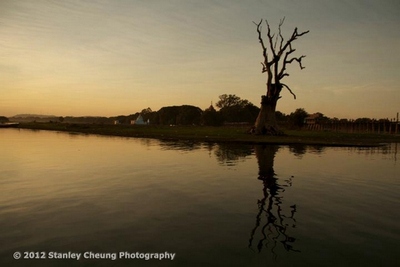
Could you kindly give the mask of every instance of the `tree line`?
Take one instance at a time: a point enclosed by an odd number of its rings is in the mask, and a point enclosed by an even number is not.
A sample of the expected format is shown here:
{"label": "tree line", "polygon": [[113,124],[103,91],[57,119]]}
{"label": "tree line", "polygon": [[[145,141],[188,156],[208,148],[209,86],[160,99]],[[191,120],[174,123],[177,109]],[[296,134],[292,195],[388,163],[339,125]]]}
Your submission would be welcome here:
{"label": "tree line", "polygon": [[[249,101],[233,94],[222,94],[214,105],[212,104],[207,108],[203,110],[201,108],[189,105],[175,106],[164,107],[157,111],[153,111],[149,108],[145,109],[140,112],[126,116],[111,117],[111,122],[117,120],[123,124],[128,124],[135,119],[141,114],[145,121],[149,120],[152,125],[200,125],[211,126],[234,125],[242,125],[251,128],[261,109]],[[375,120],[363,117],[353,120],[346,119],[330,118],[320,112],[311,114],[303,108],[298,108],[289,114],[286,114],[279,111],[275,111],[276,120],[279,127],[287,129],[302,129],[306,124],[306,119],[312,115],[316,115],[320,124],[336,122],[371,122]],[[379,121],[387,120],[389,119],[380,119]]]}
{"label": "tree line", "polygon": [[221,126],[227,123],[244,123],[253,124],[258,114],[259,108],[254,105],[250,102],[235,95],[230,95],[224,94],[219,96],[219,100],[216,104],[217,109],[212,104],[207,108],[203,110],[199,107],[187,105],[162,107],[159,111],[153,111],[149,108],[128,116],[121,116],[112,118],[121,122],[119,123],[128,124],[140,115],[143,117],[144,121],[148,121],[152,124],[159,125],[194,125],[217,126]]}
{"label": "tree line", "polygon": [[[87,116],[77,117],[70,116],[60,117],[55,116],[41,117],[35,115],[22,117],[11,117],[11,121],[27,122],[31,121],[42,122],[65,123],[109,124],[115,124],[116,121],[119,124],[130,124],[134,121],[141,115],[146,123],[148,121],[153,125],[200,125],[211,126],[234,125],[241,125],[251,128],[261,109],[249,101],[233,94],[224,94],[219,96],[219,100],[214,105],[212,104],[207,108],[203,110],[198,107],[190,105],[172,106],[162,107],[159,111],[154,111],[149,107],[133,114],[108,117],[91,117]],[[354,123],[365,123],[377,121],[381,122],[390,120],[386,119],[375,120],[368,118],[359,118],[354,120],[330,118],[319,112],[310,114],[303,108],[299,108],[289,114],[285,114],[279,111],[275,111],[276,120],[279,127],[287,129],[299,129],[304,127],[306,123],[306,118],[316,114],[318,119],[317,124],[356,122]],[[0,121],[9,121],[9,118],[4,117],[0,117]]]}

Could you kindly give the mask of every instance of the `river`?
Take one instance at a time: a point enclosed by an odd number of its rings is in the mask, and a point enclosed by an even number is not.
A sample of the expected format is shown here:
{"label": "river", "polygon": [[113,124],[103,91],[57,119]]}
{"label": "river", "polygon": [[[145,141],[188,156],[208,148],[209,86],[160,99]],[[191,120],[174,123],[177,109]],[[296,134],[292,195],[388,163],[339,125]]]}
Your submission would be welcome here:
{"label": "river", "polygon": [[398,143],[375,148],[256,145],[180,142],[148,139],[113,137],[16,129],[0,129],[0,266],[399,266],[398,252],[400,236],[400,164],[397,153]]}

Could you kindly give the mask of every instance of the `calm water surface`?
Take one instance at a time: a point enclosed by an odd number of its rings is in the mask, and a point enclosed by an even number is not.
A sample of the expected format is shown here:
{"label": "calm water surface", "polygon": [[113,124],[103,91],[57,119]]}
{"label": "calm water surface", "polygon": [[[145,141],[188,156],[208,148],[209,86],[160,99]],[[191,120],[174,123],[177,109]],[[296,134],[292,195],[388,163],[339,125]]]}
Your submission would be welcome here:
{"label": "calm water surface", "polygon": [[[400,214],[400,163],[397,158],[397,144],[379,148],[343,148],[296,146],[259,146],[160,141],[13,129],[0,129],[0,266],[399,266]],[[174,260],[115,259],[47,260],[14,260],[12,254],[17,251],[76,253],[137,253],[176,253]]]}

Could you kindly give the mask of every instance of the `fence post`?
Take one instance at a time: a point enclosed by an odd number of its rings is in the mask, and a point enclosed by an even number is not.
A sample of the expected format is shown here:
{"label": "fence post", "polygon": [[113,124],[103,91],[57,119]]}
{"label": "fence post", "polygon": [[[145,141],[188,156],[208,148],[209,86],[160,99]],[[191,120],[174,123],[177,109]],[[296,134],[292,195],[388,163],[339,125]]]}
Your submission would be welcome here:
{"label": "fence post", "polygon": [[[389,126],[388,128],[387,122],[389,121],[388,117],[385,121],[385,131],[386,133],[390,133],[389,130]],[[390,125],[390,122],[389,123]]]}
{"label": "fence post", "polygon": [[389,126],[389,134],[393,133],[392,132],[392,119],[390,119]]}

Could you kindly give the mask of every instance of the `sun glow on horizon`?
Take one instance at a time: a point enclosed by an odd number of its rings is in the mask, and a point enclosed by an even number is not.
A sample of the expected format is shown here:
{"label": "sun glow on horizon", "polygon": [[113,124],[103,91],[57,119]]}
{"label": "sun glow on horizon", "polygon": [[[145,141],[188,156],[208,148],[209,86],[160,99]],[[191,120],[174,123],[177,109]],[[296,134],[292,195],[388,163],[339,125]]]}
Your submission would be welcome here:
{"label": "sun glow on horizon", "polygon": [[104,3],[100,1],[81,2],[35,1],[1,1],[0,6],[0,72],[0,115],[11,116],[22,113],[49,114],[60,116],[110,116],[134,113],[148,107],[157,110],[165,106],[189,104],[205,109],[222,94],[234,94],[258,106],[261,95],[265,93],[265,75],[260,73],[262,53],[252,21],[267,17],[274,31],[281,17],[286,17],[282,33],[286,40],[296,26],[303,30],[310,30],[309,34],[294,43],[295,53],[307,55],[304,61],[305,70],[300,71],[296,63],[288,67],[289,76],[284,80],[297,94],[297,101],[287,92],[283,93],[276,109],[288,114],[301,106],[311,113],[319,111],[331,117],[369,117],[374,118],[394,116],[398,110],[400,79],[395,72],[400,68],[400,55],[387,52],[396,50],[400,43],[398,28],[400,21],[396,11],[400,9],[400,3],[388,3],[384,5],[374,2],[364,5],[359,1],[347,1],[339,3],[294,3],[287,1],[276,3],[251,2],[247,3],[182,1],[174,4],[165,1]]}

